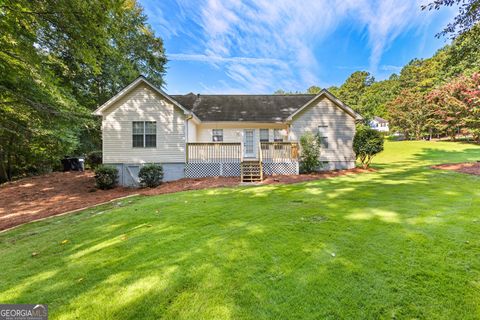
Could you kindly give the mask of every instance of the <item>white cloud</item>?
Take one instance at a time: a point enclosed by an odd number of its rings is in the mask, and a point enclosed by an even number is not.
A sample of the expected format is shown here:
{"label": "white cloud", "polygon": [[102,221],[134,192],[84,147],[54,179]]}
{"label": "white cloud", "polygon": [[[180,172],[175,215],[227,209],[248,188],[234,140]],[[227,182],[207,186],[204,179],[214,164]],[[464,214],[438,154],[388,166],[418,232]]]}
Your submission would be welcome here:
{"label": "white cloud", "polygon": [[[196,1],[176,0],[183,16],[194,22],[199,29],[194,33],[201,38],[196,40],[196,52],[169,54],[171,60],[182,60],[199,61],[216,65],[222,64],[227,75],[247,91],[256,92],[261,90],[269,92],[281,87],[291,90],[303,90],[312,84],[323,85],[329,82],[323,79],[321,66],[324,61],[318,61],[314,53],[318,46],[329,44],[322,41],[342,23],[347,22],[358,30],[363,30],[371,51],[368,69],[374,72],[379,69],[383,71],[398,71],[396,66],[379,66],[383,54],[400,34],[428,23],[427,13],[420,11],[420,0],[305,0],[300,2],[288,0],[200,0]],[[175,26],[173,32],[179,33]]]}
{"label": "white cloud", "polygon": [[168,59],[172,60],[183,61],[196,61],[212,63],[237,63],[241,64],[264,65],[273,65],[282,68],[286,68],[287,64],[279,59],[267,58],[236,57],[223,57],[219,55],[193,54],[183,54],[181,53],[177,54],[168,54]]}

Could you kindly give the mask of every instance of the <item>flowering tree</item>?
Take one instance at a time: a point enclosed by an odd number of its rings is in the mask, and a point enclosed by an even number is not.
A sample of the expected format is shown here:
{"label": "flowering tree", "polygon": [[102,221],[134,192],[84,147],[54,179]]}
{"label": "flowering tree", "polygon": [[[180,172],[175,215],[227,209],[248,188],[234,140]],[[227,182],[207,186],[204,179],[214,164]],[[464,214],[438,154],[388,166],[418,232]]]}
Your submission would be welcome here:
{"label": "flowering tree", "polygon": [[430,127],[430,120],[433,112],[430,104],[426,103],[424,93],[414,90],[403,90],[397,97],[397,98],[388,104],[388,110],[390,114],[390,122],[393,128],[403,133],[407,139],[413,138],[418,140],[421,139],[422,135],[426,133]]}
{"label": "flowering tree", "polygon": [[427,101],[434,106],[434,116],[436,128],[450,136],[454,140],[459,129],[464,128],[470,133],[477,142],[480,142],[480,74],[476,73],[471,76],[460,76],[432,91],[427,97]]}
{"label": "flowering tree", "polygon": [[466,127],[470,132],[477,143],[480,143],[480,74],[478,73],[471,75],[468,87],[463,92],[463,99],[467,106]]}

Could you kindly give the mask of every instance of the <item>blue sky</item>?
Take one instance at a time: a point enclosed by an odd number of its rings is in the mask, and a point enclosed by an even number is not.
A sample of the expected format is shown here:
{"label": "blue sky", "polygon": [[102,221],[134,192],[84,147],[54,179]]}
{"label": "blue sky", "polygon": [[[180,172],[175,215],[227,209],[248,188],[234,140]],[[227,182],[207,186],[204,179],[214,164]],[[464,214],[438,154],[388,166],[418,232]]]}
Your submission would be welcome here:
{"label": "blue sky", "polygon": [[355,70],[368,70],[378,79],[385,79],[415,57],[422,58],[429,57],[437,50],[446,44],[445,39],[438,39],[433,36],[456,14],[452,8],[429,12],[421,11],[420,6],[426,2],[417,0],[305,0],[301,1],[283,0],[160,0],[140,0],[156,34],[163,39],[168,59],[165,90],[170,94],[199,93],[271,93],[280,88],[293,91],[304,91],[311,85],[326,87],[340,84]]}

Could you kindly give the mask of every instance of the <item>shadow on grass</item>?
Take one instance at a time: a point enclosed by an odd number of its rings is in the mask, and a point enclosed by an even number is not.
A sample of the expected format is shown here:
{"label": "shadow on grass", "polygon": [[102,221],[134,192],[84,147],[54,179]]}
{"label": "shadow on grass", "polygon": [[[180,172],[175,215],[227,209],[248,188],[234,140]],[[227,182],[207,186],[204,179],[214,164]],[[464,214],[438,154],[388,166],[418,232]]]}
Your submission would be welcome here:
{"label": "shadow on grass", "polygon": [[[0,236],[3,243],[1,269],[6,275],[0,284],[0,300],[4,303],[47,303],[54,318],[183,318],[373,318],[386,316],[428,318],[433,316],[460,317],[476,314],[479,295],[475,285],[476,273],[467,270],[479,270],[478,250],[480,225],[474,221],[480,208],[477,178],[425,169],[426,165],[440,161],[463,161],[480,156],[480,149],[468,149],[460,153],[426,149],[408,160],[388,165],[379,163],[377,172],[297,184],[206,190],[136,199],[124,206],[98,208],[80,214],[53,219],[47,223],[29,225]],[[39,255],[30,257],[34,250]],[[62,245],[64,238],[70,241]]]}

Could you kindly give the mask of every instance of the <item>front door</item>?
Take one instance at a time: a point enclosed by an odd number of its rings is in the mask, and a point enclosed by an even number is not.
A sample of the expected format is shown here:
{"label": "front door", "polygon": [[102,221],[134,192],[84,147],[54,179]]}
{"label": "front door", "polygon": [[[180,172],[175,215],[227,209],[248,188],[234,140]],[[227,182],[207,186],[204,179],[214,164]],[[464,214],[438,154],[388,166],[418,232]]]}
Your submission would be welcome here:
{"label": "front door", "polygon": [[244,157],[247,158],[255,158],[256,154],[255,150],[255,130],[253,129],[244,129]]}

